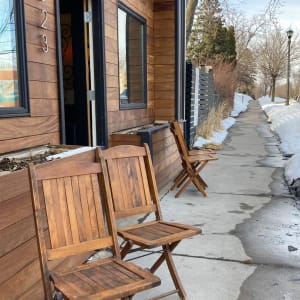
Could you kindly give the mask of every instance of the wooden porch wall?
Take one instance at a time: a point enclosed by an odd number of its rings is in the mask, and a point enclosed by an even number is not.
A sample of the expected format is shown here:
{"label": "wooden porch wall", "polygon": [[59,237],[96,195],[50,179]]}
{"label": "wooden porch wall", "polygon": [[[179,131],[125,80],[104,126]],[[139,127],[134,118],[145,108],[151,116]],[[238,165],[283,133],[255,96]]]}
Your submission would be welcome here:
{"label": "wooden porch wall", "polygon": [[175,119],[175,0],[154,0],[154,75],[155,79],[154,84],[155,119],[171,121]]}
{"label": "wooden porch wall", "polygon": [[152,123],[154,119],[154,70],[153,66],[154,62],[153,27],[153,0],[123,0],[122,2],[137,13],[146,19],[147,23],[147,107],[144,109],[137,109],[119,110],[119,92],[118,69],[118,49],[117,14],[118,0],[106,0],[104,3],[105,40],[106,70],[107,98],[108,136],[113,132],[128,128],[134,127],[146,124]]}
{"label": "wooden porch wall", "polygon": [[[55,13],[54,0],[48,0],[44,2],[33,0],[24,0],[25,6],[26,38],[28,65],[29,92],[31,117],[23,117],[0,118],[0,153],[3,153],[48,143],[59,144],[60,140],[59,127],[59,107],[58,98],[57,75],[56,42],[56,36]],[[44,54],[41,49],[41,29],[38,27],[43,23],[44,14],[41,13],[41,9],[47,9],[48,13],[47,29],[46,33],[48,38],[49,52]]]}

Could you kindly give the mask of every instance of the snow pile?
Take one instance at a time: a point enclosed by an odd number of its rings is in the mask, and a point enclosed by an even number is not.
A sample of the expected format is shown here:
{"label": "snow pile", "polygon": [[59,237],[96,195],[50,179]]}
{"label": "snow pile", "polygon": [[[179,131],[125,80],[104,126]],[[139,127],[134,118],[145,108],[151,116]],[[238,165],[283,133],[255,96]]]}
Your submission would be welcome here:
{"label": "snow pile", "polygon": [[232,117],[236,117],[239,116],[240,113],[246,111],[250,100],[254,100],[249,96],[244,94],[236,93],[234,99],[234,105],[233,110],[231,114]]}
{"label": "snow pile", "polygon": [[285,176],[288,181],[290,184],[294,182],[293,181],[300,178],[300,153],[296,153],[298,154],[293,155],[288,161],[285,166]]}
{"label": "snow pile", "polygon": [[193,146],[196,148],[200,148],[205,145],[213,143],[211,144],[221,145],[225,139],[228,133],[228,129],[235,123],[235,119],[231,117],[230,117],[221,121],[221,122],[223,129],[218,131],[213,132],[212,137],[208,139],[206,139],[202,137],[198,137]]}
{"label": "snow pile", "polygon": [[259,101],[263,109],[266,113],[271,124],[271,130],[277,133],[281,141],[280,148],[283,153],[288,156],[293,155],[287,162],[285,168],[285,175],[289,183],[296,179],[300,178],[300,104],[296,102],[291,101],[289,107],[284,104],[285,100],[279,98],[275,99],[275,102],[271,102],[270,97],[262,97]]}
{"label": "snow pile", "polygon": [[232,117],[227,118],[221,121],[221,123],[223,128],[224,129],[213,132],[212,137],[208,139],[202,138],[204,137],[198,137],[195,141],[193,146],[196,148],[200,148],[207,144],[212,144],[221,145],[227,136],[228,134],[228,129],[233,126],[236,120],[233,117],[237,117],[240,113],[246,111],[250,100],[253,100],[250,96],[242,94],[236,93],[234,99],[234,103],[233,110],[231,114]]}

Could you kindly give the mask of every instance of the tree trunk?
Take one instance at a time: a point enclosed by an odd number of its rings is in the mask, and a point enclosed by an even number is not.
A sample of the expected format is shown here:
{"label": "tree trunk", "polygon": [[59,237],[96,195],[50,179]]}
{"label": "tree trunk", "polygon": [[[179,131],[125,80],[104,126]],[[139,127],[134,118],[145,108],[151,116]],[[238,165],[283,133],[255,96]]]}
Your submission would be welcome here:
{"label": "tree trunk", "polygon": [[268,88],[266,84],[264,84],[264,91],[263,95],[267,95],[267,92]]}
{"label": "tree trunk", "polygon": [[276,77],[272,77],[272,90],[271,97],[271,101],[274,102],[275,98],[275,89],[276,81]]}
{"label": "tree trunk", "polygon": [[198,2],[198,0],[188,0],[186,11],[186,44],[188,43],[190,34],[191,34],[192,27],[195,13]]}

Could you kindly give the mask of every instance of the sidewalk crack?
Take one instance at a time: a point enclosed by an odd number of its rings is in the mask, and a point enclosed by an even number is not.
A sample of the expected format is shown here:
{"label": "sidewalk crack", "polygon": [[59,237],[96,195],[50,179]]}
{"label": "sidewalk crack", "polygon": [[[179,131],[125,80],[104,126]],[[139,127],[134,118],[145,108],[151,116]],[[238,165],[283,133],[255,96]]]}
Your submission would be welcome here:
{"label": "sidewalk crack", "polygon": [[[211,257],[199,255],[193,255],[178,253],[172,253],[172,256],[184,257],[189,258],[195,258],[202,259],[219,261],[230,262],[238,263],[243,264],[253,264],[252,260],[251,258],[243,260],[232,259],[228,259],[223,257]],[[144,252],[146,254],[142,254],[129,259],[126,261],[131,261],[137,259],[149,256],[153,254],[160,254],[164,253],[160,250],[158,251],[156,251],[144,249],[142,250],[140,250],[140,252]]]}

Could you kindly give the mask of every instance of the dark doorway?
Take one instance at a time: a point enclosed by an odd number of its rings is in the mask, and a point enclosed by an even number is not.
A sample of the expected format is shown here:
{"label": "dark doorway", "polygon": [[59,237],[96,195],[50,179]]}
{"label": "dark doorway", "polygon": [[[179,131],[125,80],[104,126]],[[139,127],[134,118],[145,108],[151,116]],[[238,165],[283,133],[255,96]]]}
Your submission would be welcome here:
{"label": "dark doorway", "polygon": [[63,103],[64,117],[63,124],[65,131],[65,143],[73,145],[85,145],[94,146],[99,145],[106,146],[107,141],[106,118],[106,107],[104,67],[105,63],[104,56],[103,25],[103,4],[101,0],[59,0],[60,15],[61,71],[61,81],[63,97]]}
{"label": "dark doorway", "polygon": [[88,145],[89,143],[88,138],[87,101],[86,72],[85,50],[84,39],[85,41],[84,30],[83,7],[82,1],[77,1],[60,1],[61,25],[61,38],[62,52],[63,74],[64,98],[65,121],[66,139],[66,144],[81,145]]}

